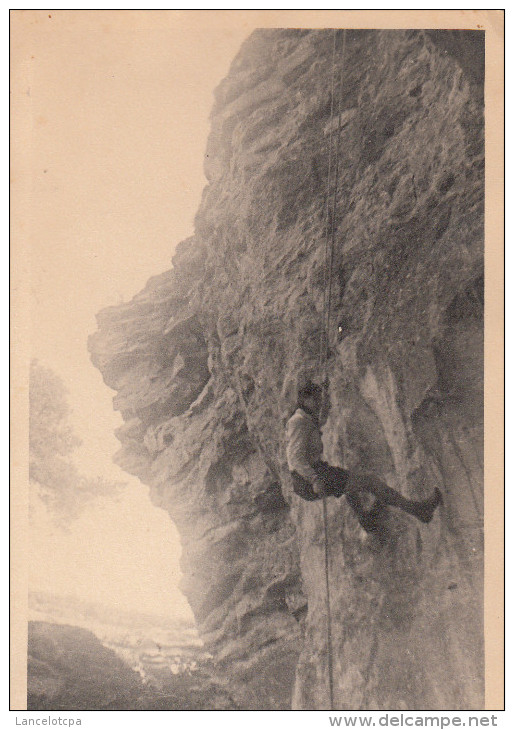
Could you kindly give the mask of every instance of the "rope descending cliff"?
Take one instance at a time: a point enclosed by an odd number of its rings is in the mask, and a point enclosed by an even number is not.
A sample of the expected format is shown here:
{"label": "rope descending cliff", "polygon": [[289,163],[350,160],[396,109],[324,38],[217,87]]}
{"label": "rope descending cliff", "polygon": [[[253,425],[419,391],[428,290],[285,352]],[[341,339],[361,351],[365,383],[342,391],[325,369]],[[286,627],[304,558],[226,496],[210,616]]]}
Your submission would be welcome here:
{"label": "rope descending cliff", "polygon": [[[344,57],[346,42],[346,28],[343,32],[339,86],[340,90],[338,100],[338,121],[337,140],[335,154],[335,175],[333,189],[331,210],[329,204],[332,182],[331,178],[332,168],[332,121],[334,106],[334,84],[337,30],[333,30],[333,53],[331,95],[331,116],[329,146],[329,159],[327,181],[327,193],[326,208],[327,212],[326,231],[325,284],[323,291],[323,319],[325,323],[325,334],[320,343],[320,369],[323,374],[322,381],[324,385],[323,400],[327,397],[327,376],[331,326],[332,286],[336,225],[336,214],[338,198],[339,148],[341,133],[341,118],[342,86],[344,66]],[[325,578],[327,625],[327,643],[330,709],[334,709],[333,686],[332,627],[330,591],[330,576],[329,541],[326,496],[323,494],[323,513],[325,556]]]}

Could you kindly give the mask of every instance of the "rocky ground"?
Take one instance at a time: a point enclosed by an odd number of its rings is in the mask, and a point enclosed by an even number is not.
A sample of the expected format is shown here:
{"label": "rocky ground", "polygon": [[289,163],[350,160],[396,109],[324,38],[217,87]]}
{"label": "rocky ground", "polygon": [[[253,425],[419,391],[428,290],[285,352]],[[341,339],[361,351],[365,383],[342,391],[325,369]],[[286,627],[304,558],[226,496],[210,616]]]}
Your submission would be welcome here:
{"label": "rocky ground", "polygon": [[44,622],[29,622],[28,643],[27,710],[57,710],[61,711],[106,710],[118,711],[123,710],[233,710],[238,708],[229,695],[212,680],[209,662],[202,663],[195,671],[185,671],[175,675],[164,667],[155,667],[143,677],[119,657],[118,653],[103,645],[93,633],[80,627]]}
{"label": "rocky ground", "polygon": [[150,486],[153,501],[169,511],[183,542],[183,585],[208,650],[214,655],[218,674],[239,708],[252,709],[329,709],[322,509],[293,496],[286,469],[283,428],[299,376],[320,377],[319,354],[323,333],[329,147],[339,137],[337,202],[330,220],[335,238],[328,375],[331,412],[324,430],[325,454],[333,463],[377,473],[407,496],[424,498],[438,485],[445,503],[428,527],[392,510],[384,519],[385,541],[379,545],[365,536],[345,500],[330,500],[328,507],[332,596],[335,709],[479,710],[483,705],[483,629],[482,622],[483,414],[483,34],[470,32],[348,31],[343,62],[341,32],[336,36],[336,111],[340,97],[340,115],[331,113],[332,31],[271,30],[255,32],[245,43],[216,93],[205,163],[207,181],[193,236],[178,246],[171,270],[153,278],[132,301],[103,311],[89,345],[93,361],[117,395],[113,402],[124,418],[118,463]]}

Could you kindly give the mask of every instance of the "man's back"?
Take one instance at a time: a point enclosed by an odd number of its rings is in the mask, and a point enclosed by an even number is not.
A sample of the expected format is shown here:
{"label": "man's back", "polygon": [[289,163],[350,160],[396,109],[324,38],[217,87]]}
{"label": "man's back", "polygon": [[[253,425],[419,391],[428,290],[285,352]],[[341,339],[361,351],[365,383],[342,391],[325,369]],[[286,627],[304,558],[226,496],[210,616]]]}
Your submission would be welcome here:
{"label": "man's back", "polygon": [[297,473],[309,480],[314,480],[317,476],[312,466],[321,459],[323,448],[319,427],[313,418],[303,408],[298,408],[286,424],[286,454],[289,470]]}

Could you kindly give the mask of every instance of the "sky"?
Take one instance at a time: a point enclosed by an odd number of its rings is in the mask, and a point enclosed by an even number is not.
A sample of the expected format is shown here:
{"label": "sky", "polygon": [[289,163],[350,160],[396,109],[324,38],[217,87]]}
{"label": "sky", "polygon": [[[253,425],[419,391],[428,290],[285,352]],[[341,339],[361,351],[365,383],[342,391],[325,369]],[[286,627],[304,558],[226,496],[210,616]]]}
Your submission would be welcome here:
{"label": "sky", "polygon": [[247,27],[224,27],[223,22],[197,23],[190,13],[71,11],[20,11],[16,19],[24,36],[17,61],[25,65],[30,126],[30,207],[31,355],[58,374],[66,386],[72,411],[71,422],[83,445],[74,458],[82,473],[127,482],[120,501],[103,500],[88,508],[67,534],[58,531],[41,508],[32,535],[30,589],[72,594],[134,609],[190,617],[188,604],[178,590],[180,545],[178,535],[168,515],[150,503],[147,488],[115,466],[111,460],[119,445],[113,433],[122,420],[112,407],[113,394],[89,360],[86,338],[96,330],[95,315],[102,308],[128,300],[143,288],[149,277],[169,269],[175,245],[193,233],[193,220],[205,183],[203,161],[214,89],[226,74],[232,60],[249,31]]}

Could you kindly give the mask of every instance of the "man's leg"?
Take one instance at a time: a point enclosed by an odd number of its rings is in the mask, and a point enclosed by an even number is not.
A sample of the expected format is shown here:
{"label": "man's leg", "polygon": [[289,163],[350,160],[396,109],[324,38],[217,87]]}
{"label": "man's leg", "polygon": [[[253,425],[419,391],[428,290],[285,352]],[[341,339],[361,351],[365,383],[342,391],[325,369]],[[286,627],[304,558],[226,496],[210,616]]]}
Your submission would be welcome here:
{"label": "man's leg", "polygon": [[367,532],[376,533],[380,531],[380,519],[384,508],[384,504],[375,498],[371,498],[374,503],[371,507],[363,504],[363,492],[351,491],[347,491],[345,495],[348,503],[354,512],[360,524]]}
{"label": "man's leg", "polygon": [[360,492],[367,492],[373,494],[380,503],[398,508],[414,516],[422,522],[428,522],[432,519],[433,513],[442,500],[442,495],[437,488],[431,498],[422,501],[418,501],[405,498],[398,492],[390,487],[384,482],[377,477],[370,475],[350,473],[348,478],[347,487],[347,495],[352,494],[354,500]]}
{"label": "man's leg", "polygon": [[346,491],[349,474],[349,472],[343,468],[331,466],[327,462],[319,461],[313,467],[317,475],[324,485],[325,489],[325,495],[328,496],[340,497],[347,492]]}

